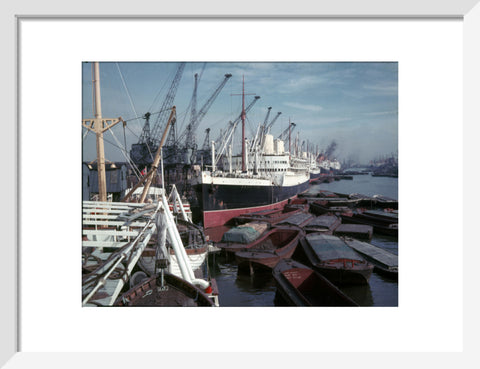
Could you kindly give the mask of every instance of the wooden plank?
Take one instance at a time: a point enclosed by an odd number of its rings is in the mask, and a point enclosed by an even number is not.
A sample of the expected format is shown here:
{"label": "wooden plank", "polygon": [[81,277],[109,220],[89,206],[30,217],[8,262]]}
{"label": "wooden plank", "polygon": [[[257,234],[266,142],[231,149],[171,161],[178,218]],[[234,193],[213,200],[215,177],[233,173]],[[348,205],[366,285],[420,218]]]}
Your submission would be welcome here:
{"label": "wooden plank", "polygon": [[87,219],[91,220],[92,219],[115,219],[115,220],[119,219],[119,216],[117,215],[99,214],[83,214],[83,218],[84,220]]}
{"label": "wooden plank", "polygon": [[81,223],[85,226],[86,225],[93,225],[91,226],[100,225],[113,226],[144,227],[146,224],[146,222],[138,222],[140,221],[132,222],[125,221],[105,220],[85,220]]}
{"label": "wooden plank", "polygon": [[138,236],[140,232],[138,231],[133,230],[129,231],[123,230],[115,230],[105,229],[97,230],[83,229],[82,232],[83,235],[100,236],[100,237],[104,236],[125,237],[134,237]]}
{"label": "wooden plank", "polygon": [[82,246],[85,247],[108,247],[119,248],[124,246],[128,244],[130,242],[119,242],[99,241],[82,241]]}
{"label": "wooden plank", "polygon": [[99,209],[97,208],[93,209],[84,208],[82,210],[84,214],[99,213],[118,214],[129,214],[129,212],[124,209],[118,209],[120,210],[112,209]]}
{"label": "wooden plank", "polygon": [[94,206],[99,207],[97,206],[104,207],[122,207],[137,208],[145,206],[147,204],[141,203],[135,203],[115,202],[108,202],[88,201],[84,201],[82,202],[84,206]]}

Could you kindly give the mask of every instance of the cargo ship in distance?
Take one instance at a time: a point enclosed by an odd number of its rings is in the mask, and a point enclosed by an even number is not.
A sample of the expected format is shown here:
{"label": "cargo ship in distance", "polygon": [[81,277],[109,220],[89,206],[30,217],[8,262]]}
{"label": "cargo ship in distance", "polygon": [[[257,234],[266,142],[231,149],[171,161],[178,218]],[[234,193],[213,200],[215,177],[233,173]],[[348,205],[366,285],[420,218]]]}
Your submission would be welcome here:
{"label": "cargo ship in distance", "polygon": [[[245,122],[244,93],[243,97],[242,112],[242,155],[232,155],[232,141],[237,123],[232,123],[219,145],[217,150],[213,141],[211,150],[212,164],[209,170],[198,170],[195,175],[193,185],[202,215],[204,228],[210,228],[223,225],[233,218],[242,214],[282,207],[291,199],[308,189],[310,177],[311,160],[306,152],[299,152],[298,144],[292,151],[290,133],[288,143],[289,151],[285,151],[285,142],[279,138],[274,140],[273,136],[259,128],[255,137],[250,141],[245,138]],[[292,122],[287,129],[291,130]]]}

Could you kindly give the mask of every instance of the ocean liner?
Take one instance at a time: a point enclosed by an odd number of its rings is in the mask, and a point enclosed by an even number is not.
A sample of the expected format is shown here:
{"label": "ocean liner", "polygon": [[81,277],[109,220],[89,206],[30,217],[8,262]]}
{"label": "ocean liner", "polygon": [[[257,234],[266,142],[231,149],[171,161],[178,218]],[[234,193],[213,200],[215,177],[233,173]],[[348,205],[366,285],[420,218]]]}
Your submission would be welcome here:
{"label": "ocean liner", "polygon": [[233,218],[241,214],[262,210],[277,208],[282,206],[308,188],[310,176],[309,171],[309,162],[306,155],[295,155],[290,148],[286,152],[284,140],[278,139],[274,140],[272,135],[257,131],[257,135],[249,142],[245,137],[245,111],[244,95],[242,91],[242,155],[232,155],[232,146],[231,142],[237,125],[233,123],[219,146],[217,155],[214,141],[212,144],[212,164],[209,170],[197,170],[194,180],[194,187],[202,214],[204,227],[208,228],[223,225]]}

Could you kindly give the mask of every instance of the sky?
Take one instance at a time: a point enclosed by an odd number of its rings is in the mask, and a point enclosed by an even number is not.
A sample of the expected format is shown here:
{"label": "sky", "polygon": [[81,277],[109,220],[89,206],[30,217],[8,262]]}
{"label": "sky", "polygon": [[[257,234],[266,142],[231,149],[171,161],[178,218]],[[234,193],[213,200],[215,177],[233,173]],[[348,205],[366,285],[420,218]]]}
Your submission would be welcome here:
{"label": "sky", "polygon": [[[257,95],[261,97],[247,115],[246,138],[252,138],[259,124],[264,122],[268,107],[272,106],[269,121],[279,112],[283,112],[270,130],[276,138],[287,127],[289,121],[296,123],[296,130],[300,135],[300,141],[307,140],[324,151],[333,140],[338,144],[333,156],[339,160],[352,160],[360,164],[367,164],[371,159],[398,153],[398,64],[393,62],[328,62],[305,63],[187,63],[174,100],[177,110],[177,130],[181,133],[188,123],[190,116],[190,106],[194,83],[194,74],[203,71],[197,94],[197,113],[228,73],[233,74],[215,100],[196,131],[197,146],[203,145],[206,127],[211,129],[210,139],[217,138],[221,129],[225,127],[240,114],[242,102],[242,79],[245,79],[245,94],[246,105]],[[141,117],[147,112],[154,113],[159,111],[179,64],[154,62],[100,63],[100,77],[102,114],[104,118],[121,117],[128,122],[124,133],[123,124],[118,125],[104,135],[106,160],[126,161],[119,147],[126,139],[128,152],[132,144],[137,143],[145,121]],[[92,99],[92,63],[82,63],[82,119],[94,118]],[[84,162],[96,159],[95,134],[82,131]],[[241,129],[237,129],[236,143],[238,148],[241,137]],[[150,126],[155,125],[155,118],[151,117]]]}

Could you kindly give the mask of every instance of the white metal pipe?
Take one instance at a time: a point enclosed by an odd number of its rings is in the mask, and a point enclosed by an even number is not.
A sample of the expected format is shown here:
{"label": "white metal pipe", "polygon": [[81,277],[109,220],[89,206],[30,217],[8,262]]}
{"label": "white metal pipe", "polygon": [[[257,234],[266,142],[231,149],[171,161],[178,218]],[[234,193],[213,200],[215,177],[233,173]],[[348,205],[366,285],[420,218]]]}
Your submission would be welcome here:
{"label": "white metal pipe", "polygon": [[249,163],[248,146],[248,141],[246,138],[244,144],[245,160],[245,169],[248,173],[249,167],[248,163]]}
{"label": "white metal pipe", "polygon": [[228,143],[232,140],[233,142],[233,134],[235,131],[237,124],[238,123],[234,123],[230,128],[230,129],[225,136],[226,137],[224,141],[223,140],[222,145],[218,155],[217,156],[217,163],[226,148]]}
{"label": "white metal pipe", "polygon": [[194,278],[193,272],[191,267],[176,226],[173,220],[173,216],[170,212],[168,204],[164,195],[162,195],[162,201],[166,210],[165,214],[167,222],[167,228],[170,236],[170,240],[173,248],[178,260],[182,275],[187,281],[191,282]]}
{"label": "white metal pipe", "polygon": [[[166,247],[166,227],[165,220],[161,213],[159,212],[156,217],[157,233],[157,246],[156,255],[160,255],[170,261],[170,255],[167,250]],[[156,272],[156,270],[154,270],[154,275]]]}
{"label": "white metal pipe", "polygon": [[179,255],[180,252],[178,250],[179,246],[178,246],[176,238],[173,231],[172,226],[169,222],[167,216],[168,207],[167,207],[164,214],[163,215],[165,218],[165,226],[169,236],[172,247],[174,251],[177,256],[177,260],[183,278],[188,281],[190,282],[191,279],[189,274],[187,270],[187,267],[183,260]]}
{"label": "white metal pipe", "polygon": [[[188,218],[186,213],[181,199],[177,189],[176,189],[175,185],[172,186],[174,186],[172,191],[173,193],[173,195],[176,200],[175,202],[178,202],[178,206],[179,206],[184,220],[189,222],[189,218]],[[176,211],[176,208],[175,209]]]}
{"label": "white metal pipe", "polygon": [[211,149],[212,153],[212,173],[215,172],[216,161],[215,154],[215,141],[212,141],[212,151]]}
{"label": "white metal pipe", "polygon": [[232,145],[229,145],[229,152],[228,156],[229,166],[229,172],[232,173]]}
{"label": "white metal pipe", "polygon": [[[186,252],[182,242],[176,226],[173,220],[173,217],[169,210],[165,195],[162,193],[162,201],[166,210],[165,214],[167,221],[167,227],[170,237],[172,245],[181,269],[182,275],[187,281],[204,289],[210,286],[209,282],[202,279],[196,279],[195,277]],[[182,263],[184,269],[182,271]]]}

